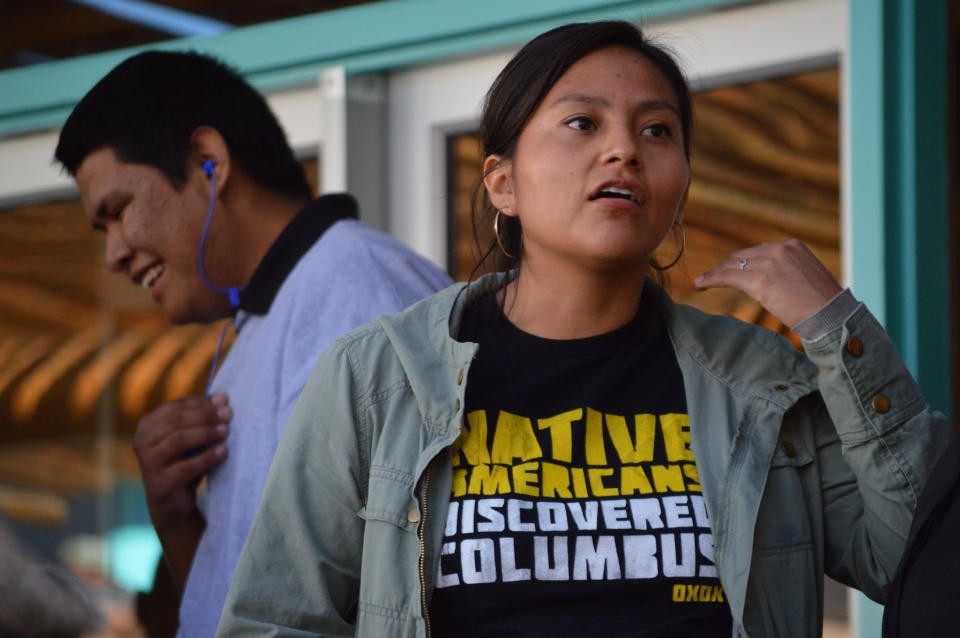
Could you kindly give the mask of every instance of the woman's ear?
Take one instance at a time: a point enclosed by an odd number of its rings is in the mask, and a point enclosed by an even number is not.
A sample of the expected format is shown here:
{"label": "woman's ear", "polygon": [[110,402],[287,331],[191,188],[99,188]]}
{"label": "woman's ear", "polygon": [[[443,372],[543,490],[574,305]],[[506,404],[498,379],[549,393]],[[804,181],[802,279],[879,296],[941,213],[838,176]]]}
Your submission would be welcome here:
{"label": "woman's ear", "polygon": [[512,177],[512,164],[498,155],[488,155],[483,164],[483,181],[491,203],[496,209],[509,216],[516,216],[514,188]]}
{"label": "woman's ear", "polygon": [[[208,126],[200,126],[193,131],[190,138],[191,154],[191,161],[195,166],[188,166],[188,176],[194,171],[199,171],[206,182],[215,177],[216,182],[217,194],[219,196],[230,179],[231,167],[230,154],[226,142],[220,133],[215,128]],[[212,176],[208,171],[213,170]]]}

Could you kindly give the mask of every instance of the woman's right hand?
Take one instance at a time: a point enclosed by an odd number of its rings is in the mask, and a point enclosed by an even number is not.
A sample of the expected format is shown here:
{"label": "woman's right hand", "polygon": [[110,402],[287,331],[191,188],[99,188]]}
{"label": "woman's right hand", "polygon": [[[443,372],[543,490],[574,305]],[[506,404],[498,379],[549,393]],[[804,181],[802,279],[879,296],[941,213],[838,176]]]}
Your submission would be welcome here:
{"label": "woman's right hand", "polygon": [[730,287],[740,290],[755,300],[782,323],[792,328],[821,309],[842,290],[835,278],[803,243],[795,238],[776,243],[766,243],[738,251],[694,279],[694,287],[698,290],[719,287]]}

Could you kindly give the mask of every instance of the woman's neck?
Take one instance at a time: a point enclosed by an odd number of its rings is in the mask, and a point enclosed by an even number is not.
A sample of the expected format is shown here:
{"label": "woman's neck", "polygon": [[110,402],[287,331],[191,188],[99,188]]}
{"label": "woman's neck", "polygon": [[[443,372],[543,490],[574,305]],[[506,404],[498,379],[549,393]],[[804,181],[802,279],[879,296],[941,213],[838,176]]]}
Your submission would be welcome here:
{"label": "woman's neck", "polygon": [[538,268],[534,265],[525,263],[517,277],[501,292],[504,312],[508,320],[519,329],[537,336],[553,339],[572,339],[589,337],[613,331],[625,325],[636,316],[647,271],[644,267],[613,272],[587,271],[578,268],[552,264],[550,268]]}

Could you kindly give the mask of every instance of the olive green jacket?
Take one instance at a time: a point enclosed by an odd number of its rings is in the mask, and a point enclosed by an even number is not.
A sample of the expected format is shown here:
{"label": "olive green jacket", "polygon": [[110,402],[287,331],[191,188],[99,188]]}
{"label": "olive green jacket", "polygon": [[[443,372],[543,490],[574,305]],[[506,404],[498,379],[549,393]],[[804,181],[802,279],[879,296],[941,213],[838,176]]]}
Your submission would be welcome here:
{"label": "olive green jacket", "polygon": [[[693,449],[715,539],[715,559],[739,635],[786,638],[820,636],[823,610],[823,572],[880,600],[897,567],[918,496],[951,431],[945,418],[929,409],[882,328],[862,305],[839,327],[806,346],[806,357],[773,332],[726,317],[710,315],[664,300],[671,309],[670,332],[684,380]],[[262,503],[238,564],[217,636],[306,636],[429,637],[429,607],[451,488],[451,445],[460,434],[466,385],[477,345],[454,340],[467,297],[485,285],[500,285],[489,277],[467,289],[459,283],[398,314],[383,317],[342,337],[321,357],[286,430],[268,478]],[[859,339],[863,349],[847,346],[852,337]],[[649,285],[645,294],[666,295]]]}

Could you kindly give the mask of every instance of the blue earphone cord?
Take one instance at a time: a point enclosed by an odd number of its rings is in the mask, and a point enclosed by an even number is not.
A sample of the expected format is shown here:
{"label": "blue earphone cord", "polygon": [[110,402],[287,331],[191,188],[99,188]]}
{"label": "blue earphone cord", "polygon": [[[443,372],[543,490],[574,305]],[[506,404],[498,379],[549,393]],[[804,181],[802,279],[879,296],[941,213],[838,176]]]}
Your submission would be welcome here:
{"label": "blue earphone cord", "polygon": [[204,395],[209,395],[211,386],[215,375],[221,354],[226,334],[232,323],[228,321],[221,332],[213,360],[212,359],[207,381],[205,385]]}
{"label": "blue earphone cord", "polygon": [[[213,161],[204,162],[203,168],[211,181],[211,190],[208,214],[202,231],[198,251],[198,271],[202,281],[207,287],[219,293],[228,295],[231,306],[235,308],[239,306],[240,301],[239,296],[240,292],[244,290],[246,286],[223,288],[211,282],[206,274],[204,263],[205,246],[209,228],[211,224],[215,206],[216,196],[216,181]],[[222,349],[226,334],[231,324],[228,322],[221,333],[215,354],[212,361],[204,393],[208,394],[222,353]]]}

